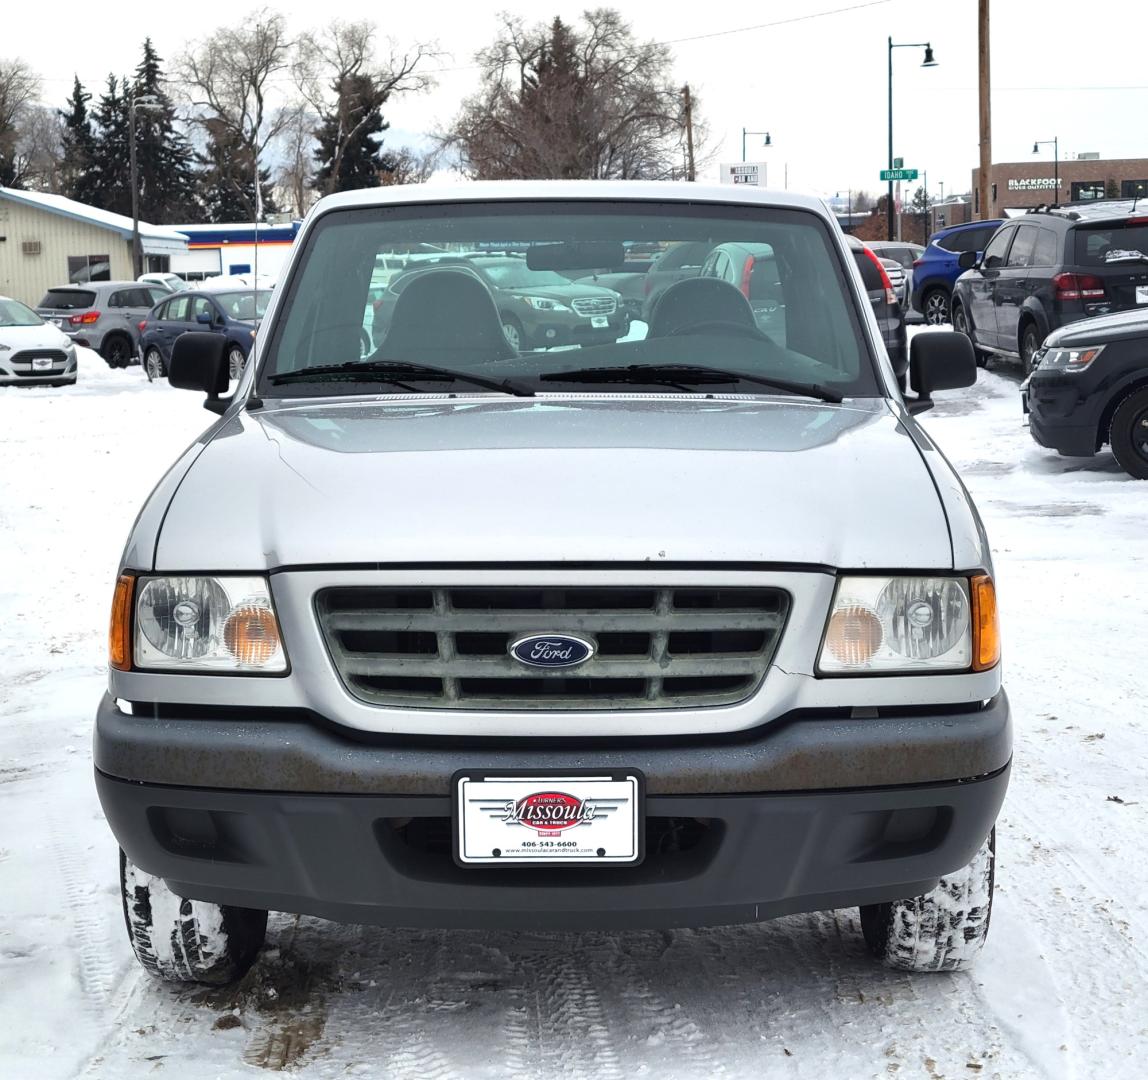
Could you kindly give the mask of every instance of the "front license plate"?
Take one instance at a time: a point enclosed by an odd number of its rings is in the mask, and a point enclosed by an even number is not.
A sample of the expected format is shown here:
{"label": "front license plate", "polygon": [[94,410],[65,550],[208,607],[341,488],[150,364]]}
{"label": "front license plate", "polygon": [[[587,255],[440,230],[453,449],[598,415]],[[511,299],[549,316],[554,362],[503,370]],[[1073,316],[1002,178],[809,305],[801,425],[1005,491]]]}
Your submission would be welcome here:
{"label": "front license plate", "polygon": [[1136,300],[1137,304],[1148,304],[1148,285],[1136,286]]}
{"label": "front license plate", "polygon": [[51,368],[52,364],[51,358],[33,358],[32,363],[33,370],[47,370]]}
{"label": "front license plate", "polygon": [[609,327],[609,318],[606,316],[592,316],[591,321],[592,327],[600,329]]}
{"label": "front license plate", "polygon": [[546,773],[471,772],[455,774],[455,858],[462,865],[487,865],[562,864],[573,865],[635,864],[642,860],[642,777],[637,771],[601,771]]}

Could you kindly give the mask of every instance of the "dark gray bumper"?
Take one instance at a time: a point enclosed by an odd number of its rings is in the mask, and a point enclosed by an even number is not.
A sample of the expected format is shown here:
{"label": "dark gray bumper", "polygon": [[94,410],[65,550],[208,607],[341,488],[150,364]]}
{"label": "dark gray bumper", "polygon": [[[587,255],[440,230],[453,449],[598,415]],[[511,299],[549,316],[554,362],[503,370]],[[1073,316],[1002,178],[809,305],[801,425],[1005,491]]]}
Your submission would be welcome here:
{"label": "dark gray bumper", "polygon": [[987,776],[1002,769],[1011,758],[1011,721],[1007,697],[1002,690],[989,704],[962,711],[913,712],[859,719],[800,715],[737,736],[667,740],[463,740],[454,737],[426,740],[399,737],[364,741],[314,719],[268,710],[238,710],[234,715],[184,708],[179,715],[126,715],[105,695],[98,709],[94,747],[95,768],[109,776],[144,783],[245,791],[367,795],[448,796],[452,774],[461,767],[498,769],[637,768],[645,774],[649,795],[711,795],[902,786]]}
{"label": "dark gray bumper", "polygon": [[993,826],[1007,788],[1008,767],[988,777],[960,783],[834,792],[724,796],[648,796],[645,803],[646,857],[638,866],[600,868],[515,868],[459,867],[452,858],[449,797],[295,795],[194,789],[127,783],[96,773],[97,787],[108,822],[128,857],[145,871],[164,878],[178,895],[244,907],[302,913],[345,922],[411,927],[576,929],[696,926],[759,921],[794,912],[846,907],[918,895],[934,887],[940,875],[966,865]]}

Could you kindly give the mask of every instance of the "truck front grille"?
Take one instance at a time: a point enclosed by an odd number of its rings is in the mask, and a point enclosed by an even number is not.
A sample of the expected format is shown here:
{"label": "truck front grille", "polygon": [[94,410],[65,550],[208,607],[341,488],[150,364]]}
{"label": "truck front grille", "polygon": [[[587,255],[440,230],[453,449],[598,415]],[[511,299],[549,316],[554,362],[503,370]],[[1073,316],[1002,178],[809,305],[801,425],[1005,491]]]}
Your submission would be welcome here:
{"label": "truck front grille", "polygon": [[[727,705],[747,698],[761,682],[778,643],[788,610],[788,594],[775,588],[676,587],[668,588],[618,587],[371,587],[332,587],[316,594],[316,609],[325,640],[341,677],[352,695],[374,705],[456,709],[570,710],[579,709],[651,709]],[[575,668],[543,669],[523,665],[509,654],[510,643],[533,634],[572,634],[594,643],[595,655]]]}
{"label": "truck front grille", "polygon": [[617,302],[614,298],[587,298],[573,300],[572,305],[576,313],[583,316],[606,315],[612,315],[616,312]]}

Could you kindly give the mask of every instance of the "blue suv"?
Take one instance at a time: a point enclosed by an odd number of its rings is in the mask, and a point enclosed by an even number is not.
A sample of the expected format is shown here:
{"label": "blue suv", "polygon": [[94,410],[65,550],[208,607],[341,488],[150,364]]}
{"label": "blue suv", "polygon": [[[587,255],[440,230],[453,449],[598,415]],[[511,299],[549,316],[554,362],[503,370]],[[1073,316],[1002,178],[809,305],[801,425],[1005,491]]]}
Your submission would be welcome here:
{"label": "blue suv", "polygon": [[1003,218],[959,224],[938,231],[931,237],[923,255],[913,263],[913,290],[911,298],[911,306],[925,317],[926,324],[950,323],[950,300],[956,279],[963,272],[958,265],[959,254],[966,251],[982,252],[995,231],[1003,222]]}

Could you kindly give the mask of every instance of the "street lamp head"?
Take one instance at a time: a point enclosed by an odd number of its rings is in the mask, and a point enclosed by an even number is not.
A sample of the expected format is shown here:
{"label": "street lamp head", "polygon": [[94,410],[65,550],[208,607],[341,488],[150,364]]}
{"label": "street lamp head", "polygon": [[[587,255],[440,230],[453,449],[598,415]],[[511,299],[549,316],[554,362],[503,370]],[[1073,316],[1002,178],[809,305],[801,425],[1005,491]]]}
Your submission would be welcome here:
{"label": "street lamp head", "polygon": [[1039,153],[1039,144],[1036,142],[1034,142],[1032,152],[1034,155]]}
{"label": "street lamp head", "polygon": [[926,68],[938,66],[938,62],[934,57],[934,53],[930,44],[926,44],[925,49],[925,54],[923,62],[921,66]]}
{"label": "street lamp head", "polygon": [[766,132],[764,135],[763,146],[772,146],[772,141],[771,136],[769,132]]}

